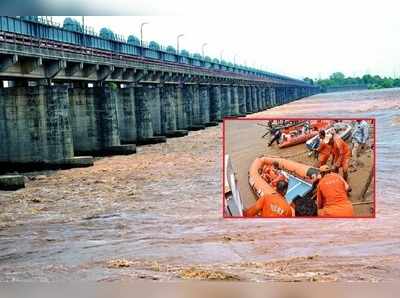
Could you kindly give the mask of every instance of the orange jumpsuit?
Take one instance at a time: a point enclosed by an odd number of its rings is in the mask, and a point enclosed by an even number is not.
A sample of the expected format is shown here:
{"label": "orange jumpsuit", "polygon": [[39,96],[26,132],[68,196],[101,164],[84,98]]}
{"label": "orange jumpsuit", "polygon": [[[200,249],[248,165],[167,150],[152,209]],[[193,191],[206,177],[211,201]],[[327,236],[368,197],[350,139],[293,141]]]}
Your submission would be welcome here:
{"label": "orange jumpsuit", "polygon": [[343,168],[343,171],[347,171],[349,166],[349,162],[351,157],[351,151],[349,145],[344,141],[337,135],[335,135],[334,138],[332,149],[332,153],[333,157],[334,165],[339,168]]}
{"label": "orange jumpsuit", "polygon": [[321,143],[318,149],[316,150],[319,152],[318,159],[319,163],[319,167],[326,164],[331,154],[332,150],[332,146],[321,141]]}
{"label": "orange jumpsuit", "polygon": [[278,193],[274,192],[274,193],[266,195],[262,197],[251,207],[244,211],[244,217],[256,217],[260,212],[262,217],[291,217],[295,215],[293,210],[283,196]]}
{"label": "orange jumpsuit", "polygon": [[278,176],[273,166],[269,166],[265,165],[263,168],[263,170],[262,177],[269,182],[275,180]]}
{"label": "orange jumpsuit", "polygon": [[352,204],[349,200],[347,194],[346,188],[348,187],[347,184],[341,176],[335,173],[330,173],[322,177],[318,185],[317,190],[317,194],[318,216],[346,217],[350,217],[353,216],[353,208]]}

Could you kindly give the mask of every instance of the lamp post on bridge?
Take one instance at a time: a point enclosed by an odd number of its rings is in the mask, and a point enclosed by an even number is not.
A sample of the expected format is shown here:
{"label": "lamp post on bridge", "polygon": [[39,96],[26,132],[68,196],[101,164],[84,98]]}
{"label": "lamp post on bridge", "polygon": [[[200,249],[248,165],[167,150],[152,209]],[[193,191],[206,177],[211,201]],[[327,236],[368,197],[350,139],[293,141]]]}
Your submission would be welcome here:
{"label": "lamp post on bridge", "polygon": [[209,45],[207,44],[209,43],[203,43],[202,46],[202,56],[204,60],[204,50],[205,46]]}
{"label": "lamp post on bridge", "polygon": [[177,37],[177,53],[179,56],[179,42],[180,38],[184,36],[184,34],[179,34]]}
{"label": "lamp post on bridge", "polygon": [[141,22],[140,29],[140,39],[141,53],[143,57],[143,26],[149,24],[148,22],[143,22],[142,24]]}

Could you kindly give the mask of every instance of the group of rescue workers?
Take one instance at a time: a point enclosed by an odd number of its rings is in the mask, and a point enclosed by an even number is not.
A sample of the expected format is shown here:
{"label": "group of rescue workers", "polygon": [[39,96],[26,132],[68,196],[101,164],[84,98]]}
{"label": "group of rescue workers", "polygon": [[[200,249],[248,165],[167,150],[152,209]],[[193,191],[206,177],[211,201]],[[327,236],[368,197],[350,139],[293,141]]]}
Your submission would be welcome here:
{"label": "group of rescue workers", "polygon": [[[265,195],[258,199],[254,205],[244,211],[244,216],[249,217],[261,216],[262,217],[281,217],[304,216],[337,217],[353,217],[353,206],[349,198],[349,193],[353,190],[348,183],[348,170],[351,157],[353,157],[356,164],[361,150],[365,150],[369,136],[369,125],[367,121],[358,119],[351,137],[352,143],[352,148],[335,132],[329,134],[322,130],[319,131],[320,146],[316,149],[318,156],[319,175],[314,178],[313,188],[316,189],[316,199],[309,199],[299,196],[293,199],[291,204],[284,198],[288,189],[288,176],[285,171],[279,169],[279,163],[275,162],[270,166],[264,165],[261,175],[276,191],[271,194]],[[326,165],[332,156],[331,165]],[[273,134],[272,139],[276,138]],[[339,174],[341,169],[342,175]]]}

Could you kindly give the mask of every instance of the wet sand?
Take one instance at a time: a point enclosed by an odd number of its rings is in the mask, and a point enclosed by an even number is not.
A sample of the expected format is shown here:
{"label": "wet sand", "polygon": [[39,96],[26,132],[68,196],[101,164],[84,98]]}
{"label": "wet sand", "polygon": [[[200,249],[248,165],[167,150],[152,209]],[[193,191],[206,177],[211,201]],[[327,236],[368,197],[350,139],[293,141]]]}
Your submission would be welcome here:
{"label": "wet sand", "polygon": [[264,220],[222,220],[221,199],[221,181],[222,135],[221,126],[191,133],[188,137],[168,140],[166,144],[139,147],[136,155],[103,158],[96,160],[94,167],[32,174],[24,189],[13,192],[0,192],[0,281],[39,281],[145,279],[154,280],[207,279],[242,280],[280,280],[285,281],[308,280],[336,280],[353,281],[398,280],[400,276],[400,197],[398,193],[399,177],[395,175],[400,165],[398,157],[400,151],[398,117],[400,110],[400,89],[389,90],[318,95],[263,112],[267,116],[286,116],[377,117],[377,219],[317,220],[300,219]]}
{"label": "wet sand", "polygon": [[[304,164],[318,167],[318,161],[313,157],[308,156],[309,152],[304,143],[287,148],[281,149],[275,144],[270,147],[266,146],[270,140],[270,136],[262,138],[267,130],[261,125],[267,125],[267,121],[257,120],[229,120],[225,122],[225,145],[226,153],[230,155],[233,167],[236,174],[238,185],[245,207],[248,208],[256,202],[256,196],[252,190],[248,182],[248,171],[253,160],[260,156],[273,156],[285,158]],[[358,160],[360,164],[357,168],[352,158],[349,170],[349,183],[353,189],[349,198],[354,204],[354,215],[366,217],[374,215],[374,203],[359,204],[373,201],[373,183],[372,183],[363,199],[361,194],[367,182],[373,163],[373,152],[370,148],[362,152]],[[373,145],[373,127],[370,130],[370,140]],[[350,139],[348,143],[350,146]]]}

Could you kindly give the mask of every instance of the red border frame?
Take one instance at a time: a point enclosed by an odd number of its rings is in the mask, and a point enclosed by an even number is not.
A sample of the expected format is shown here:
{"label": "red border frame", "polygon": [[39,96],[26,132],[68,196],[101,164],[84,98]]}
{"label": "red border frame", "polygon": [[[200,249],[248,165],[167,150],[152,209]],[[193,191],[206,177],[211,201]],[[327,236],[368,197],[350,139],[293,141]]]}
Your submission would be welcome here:
{"label": "red border frame", "polygon": [[[376,130],[377,122],[375,117],[367,117],[369,118],[362,117],[350,118],[326,117],[322,118],[314,117],[256,117],[224,117],[222,125],[222,141],[223,145],[222,156],[222,205],[222,215],[223,219],[269,219],[279,219],[283,220],[288,219],[304,219],[306,218],[312,220],[337,219],[345,219],[349,220],[358,219],[375,219],[377,214],[376,189],[376,156],[377,152],[376,139]],[[373,177],[374,191],[373,189],[374,211],[373,216],[342,217],[332,217],[334,216],[326,217],[281,217],[283,218],[275,217],[250,217],[228,216],[224,216],[225,201],[224,203],[225,175],[225,122],[230,120],[250,121],[281,120],[293,120],[291,121],[300,120],[372,120],[374,123],[374,129],[373,133],[374,139],[373,147],[374,145]]]}

